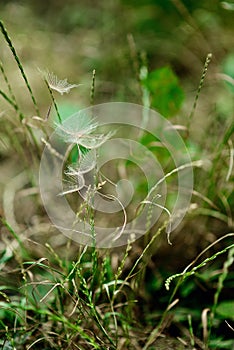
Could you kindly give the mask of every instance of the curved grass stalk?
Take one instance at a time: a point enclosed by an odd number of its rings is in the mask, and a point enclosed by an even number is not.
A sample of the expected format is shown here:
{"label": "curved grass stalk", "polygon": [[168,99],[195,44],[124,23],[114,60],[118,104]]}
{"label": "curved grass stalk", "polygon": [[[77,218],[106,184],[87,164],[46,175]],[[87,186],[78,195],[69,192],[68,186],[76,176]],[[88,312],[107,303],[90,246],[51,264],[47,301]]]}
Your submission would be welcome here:
{"label": "curved grass stalk", "polygon": [[234,247],[233,247],[229,250],[228,255],[228,256],[225,262],[224,261],[222,272],[219,277],[218,282],[217,290],[214,296],[214,302],[211,311],[209,329],[209,336],[210,336],[216,310],[218,303],[219,297],[223,288],[225,279],[228,275],[228,268],[233,264],[234,260]]}
{"label": "curved grass stalk", "polygon": [[169,290],[169,287],[172,280],[177,277],[180,277],[177,283],[169,300],[167,309],[164,312],[159,323],[156,328],[153,329],[146,344],[143,349],[144,350],[148,349],[149,346],[155,341],[158,336],[160,332],[160,329],[166,318],[171,305],[173,304],[173,300],[176,293],[181,284],[183,283],[186,278],[192,275],[200,268],[204,266],[209,262],[213,260],[218,256],[224,253],[230,249],[233,250],[234,244],[231,245],[227,247],[221,251],[219,251],[212,256],[208,258],[203,261],[198,265],[194,267],[189,271],[190,267],[194,265],[203,254],[207,251],[213,246],[222,240],[226,238],[234,236],[234,233],[229,233],[217,240],[211,244],[206,248],[185,268],[183,272],[169,277],[166,281],[165,284],[166,289]]}
{"label": "curved grass stalk", "polygon": [[[166,280],[165,285],[166,289],[169,290],[169,287],[172,280],[177,277],[183,277],[183,279],[188,276],[195,273],[196,270],[204,266],[208,262],[215,259],[218,256],[234,246],[234,244],[231,245],[220,251],[216,253],[212,256],[211,257],[206,259],[200,264],[191,269],[191,271],[187,271],[199,260],[200,257],[212,247],[224,239],[234,236],[234,233],[229,233],[218,239],[203,250],[190,264],[186,267],[182,273],[176,274],[172,276],[171,276]],[[176,290],[178,289],[177,287]],[[173,295],[175,294],[174,292]]]}
{"label": "curved grass stalk", "polygon": [[145,200],[147,200],[151,194],[155,191],[157,187],[167,179],[167,178],[180,171],[191,167],[200,167],[202,166],[204,162],[201,160],[197,160],[199,161],[192,161],[194,162],[184,164],[174,169],[161,178],[156,184],[152,187],[147,195]]}
{"label": "curved grass stalk", "polygon": [[156,206],[160,208],[165,211],[166,211],[167,215],[168,213],[169,219],[169,228],[167,232],[167,240],[169,245],[173,245],[172,244],[170,240],[170,232],[171,232],[170,228],[170,224],[171,214],[169,210],[165,207],[157,203],[153,203],[155,202],[144,200],[146,201],[142,201],[141,204],[148,204]]}
{"label": "curved grass stalk", "polygon": [[228,182],[231,175],[233,169],[234,157],[234,151],[233,144],[230,138],[228,141],[228,142],[230,150],[230,156],[229,165],[228,172],[226,176],[226,181]]}
{"label": "curved grass stalk", "polygon": [[150,241],[146,246],[139,257],[137,259],[132,267],[130,271],[123,282],[119,289],[119,291],[120,291],[125,283],[132,277],[133,277],[134,273],[133,273],[141,260],[142,260],[146,253],[152,245],[157,237],[160,235],[163,230],[167,227],[168,223],[166,220],[165,222],[156,232],[152,237]]}

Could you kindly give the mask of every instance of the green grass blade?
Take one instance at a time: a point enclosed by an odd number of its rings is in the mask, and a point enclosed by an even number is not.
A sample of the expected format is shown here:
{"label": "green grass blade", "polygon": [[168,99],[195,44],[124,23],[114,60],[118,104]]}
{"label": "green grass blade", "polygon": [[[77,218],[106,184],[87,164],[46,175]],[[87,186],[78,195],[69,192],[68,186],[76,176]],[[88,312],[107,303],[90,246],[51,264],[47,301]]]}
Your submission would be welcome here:
{"label": "green grass blade", "polygon": [[24,80],[31,97],[33,103],[37,114],[40,116],[39,110],[37,105],[36,100],[33,93],[30,85],[25,73],[24,69],[22,65],[15,49],[12,42],[4,25],[2,21],[0,19],[0,28],[3,35],[5,39],[8,44],[11,51],[15,60],[17,63],[19,69]]}

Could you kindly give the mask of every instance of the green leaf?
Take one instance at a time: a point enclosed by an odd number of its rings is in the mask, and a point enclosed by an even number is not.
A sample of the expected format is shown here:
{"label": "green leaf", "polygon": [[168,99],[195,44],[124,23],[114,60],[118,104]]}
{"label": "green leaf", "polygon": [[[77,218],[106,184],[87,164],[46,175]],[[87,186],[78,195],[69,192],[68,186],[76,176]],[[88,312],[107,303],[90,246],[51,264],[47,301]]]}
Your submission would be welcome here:
{"label": "green leaf", "polygon": [[234,300],[230,301],[224,301],[220,303],[217,307],[216,312],[220,317],[234,320]]}
{"label": "green leaf", "polygon": [[183,102],[184,98],[184,93],[181,87],[180,87],[178,79],[170,67],[166,66],[159,69],[155,70],[148,74],[148,76],[143,82],[144,86],[148,89],[151,95],[151,106],[153,107],[165,117],[170,117],[176,114],[179,110]]}
{"label": "green leaf", "polygon": [[220,349],[218,350],[225,349],[229,349],[227,350],[233,349],[233,345],[234,343],[232,339],[228,340],[224,340],[223,338],[218,338],[210,340],[209,345],[210,349],[216,349],[214,350]]}

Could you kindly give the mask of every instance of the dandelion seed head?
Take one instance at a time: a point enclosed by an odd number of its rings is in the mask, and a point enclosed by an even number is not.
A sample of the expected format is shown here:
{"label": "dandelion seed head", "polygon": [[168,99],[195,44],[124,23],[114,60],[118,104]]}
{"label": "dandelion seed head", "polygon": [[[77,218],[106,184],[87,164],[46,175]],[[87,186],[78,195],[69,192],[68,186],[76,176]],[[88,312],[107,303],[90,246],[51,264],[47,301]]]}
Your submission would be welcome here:
{"label": "dandelion seed head", "polygon": [[62,95],[65,93],[69,93],[71,89],[72,89],[81,85],[79,84],[72,84],[68,83],[67,79],[60,80],[53,72],[45,71],[47,72],[41,72],[44,78],[48,84],[51,89],[56,91],[60,93]]}
{"label": "dandelion seed head", "polygon": [[95,149],[99,147],[107,141],[107,140],[111,138],[114,133],[112,131],[105,134],[99,134],[94,132],[98,129],[98,124],[92,117],[81,111],[74,115],[73,115],[72,119],[70,118],[62,124],[56,123],[56,132],[60,138],[62,138],[64,142],[69,143],[73,143],[84,147],[88,149]]}

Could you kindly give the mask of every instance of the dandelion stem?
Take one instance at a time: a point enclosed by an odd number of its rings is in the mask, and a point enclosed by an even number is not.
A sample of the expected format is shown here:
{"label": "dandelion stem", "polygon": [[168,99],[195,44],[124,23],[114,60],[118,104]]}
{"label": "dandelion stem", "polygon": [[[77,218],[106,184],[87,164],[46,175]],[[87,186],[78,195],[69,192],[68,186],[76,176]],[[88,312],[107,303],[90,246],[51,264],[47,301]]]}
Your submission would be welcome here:
{"label": "dandelion stem", "polygon": [[51,88],[46,78],[44,78],[44,80],[46,84],[50,94],[51,98],[57,114],[60,124],[62,124],[62,119],[58,109],[58,107],[55,99]]}

